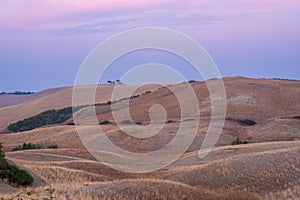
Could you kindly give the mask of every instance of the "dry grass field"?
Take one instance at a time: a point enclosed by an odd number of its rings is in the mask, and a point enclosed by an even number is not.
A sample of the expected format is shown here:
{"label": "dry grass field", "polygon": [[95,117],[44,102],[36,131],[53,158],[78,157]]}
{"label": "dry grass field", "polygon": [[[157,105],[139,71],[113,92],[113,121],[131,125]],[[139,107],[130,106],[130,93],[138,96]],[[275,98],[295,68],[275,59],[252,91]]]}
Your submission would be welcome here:
{"label": "dry grass field", "polygon": [[[300,199],[300,119],[294,118],[300,115],[300,81],[253,79],[238,77],[224,78],[227,96],[227,118],[220,137],[214,149],[203,159],[198,159],[198,152],[206,133],[210,118],[210,98],[205,82],[197,82],[191,83],[198,99],[201,118],[199,129],[191,146],[179,159],[167,167],[150,173],[134,174],[117,171],[99,162],[87,151],[79,138],[75,126],[68,125],[73,119],[61,124],[42,127],[29,131],[17,133],[7,133],[6,128],[8,124],[37,114],[45,110],[63,108],[71,105],[71,88],[65,88],[43,96],[18,104],[0,108],[0,127],[3,133],[0,134],[0,141],[3,145],[8,160],[25,169],[34,175],[35,179],[33,186],[25,188],[16,188],[4,183],[0,183],[0,196],[4,199],[49,199],[51,195],[57,199],[110,199],[114,200],[129,199],[155,199],[236,200],[268,199],[273,200],[289,199],[291,200]],[[109,124],[100,126],[113,143],[126,150],[142,153],[157,150],[161,148],[173,139],[181,122],[178,103],[168,88],[149,85],[141,88],[136,94],[141,94],[146,91],[152,92],[130,100],[130,113],[134,121],[145,127],[150,121],[147,111],[153,104],[160,104],[165,107],[169,121],[157,135],[144,139],[128,136],[115,124],[110,105],[103,105],[96,108],[97,117],[99,121],[108,120]],[[110,99],[113,86],[109,84],[106,89],[97,91],[98,102],[106,102]],[[29,142],[35,144],[40,144],[42,149],[11,152],[12,148]],[[169,85],[183,95],[188,83]],[[240,122],[245,119],[256,121],[255,125],[247,126]],[[249,144],[234,145],[230,144],[237,138]],[[76,113],[85,118],[89,118],[84,108]],[[121,102],[116,105],[120,111],[126,108]],[[46,149],[50,145],[58,145],[59,149]],[[128,128],[133,125],[127,124]]]}

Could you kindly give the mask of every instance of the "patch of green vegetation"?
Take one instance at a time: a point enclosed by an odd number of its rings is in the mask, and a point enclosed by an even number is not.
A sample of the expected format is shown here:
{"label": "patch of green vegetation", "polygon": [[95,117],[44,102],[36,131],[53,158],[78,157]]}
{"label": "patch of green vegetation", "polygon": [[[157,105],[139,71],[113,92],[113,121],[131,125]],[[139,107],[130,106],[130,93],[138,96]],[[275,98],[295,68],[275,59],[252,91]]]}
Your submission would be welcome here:
{"label": "patch of green vegetation", "polygon": [[135,123],[130,120],[124,120],[120,122],[120,124],[129,125],[133,124]]}
{"label": "patch of green vegetation", "polygon": [[131,99],[138,98],[140,95],[134,95],[129,98]]}
{"label": "patch of green vegetation", "polygon": [[147,91],[142,94],[143,95],[150,94],[151,92],[152,91]]}
{"label": "patch of green vegetation", "polygon": [[15,186],[27,186],[32,184],[33,182],[33,177],[27,171],[20,169],[14,165],[9,164],[5,158],[5,155],[2,149],[2,146],[0,142],[0,179],[5,180],[6,180],[11,184]]}
{"label": "patch of green vegetation", "polygon": [[107,120],[102,120],[104,121],[99,122],[99,125],[106,125],[111,123]]}
{"label": "patch of green vegetation", "polygon": [[36,144],[28,143],[24,143],[22,146],[20,145],[16,147],[15,147],[11,150],[14,151],[27,150],[36,149],[41,149],[41,146]]}
{"label": "patch of green vegetation", "polygon": [[231,121],[237,122],[241,124],[241,125],[248,126],[252,126],[258,124],[254,121],[249,119],[242,120],[234,119],[230,117],[226,117],[226,120]]}
{"label": "patch of green vegetation", "polygon": [[246,141],[243,141],[239,139],[241,138],[237,137],[231,144],[232,145],[236,145],[247,144],[250,142]]}
{"label": "patch of green vegetation", "polygon": [[257,124],[255,121],[247,119],[243,120],[238,121],[243,125],[248,126],[252,126]]}
{"label": "patch of green vegetation", "polygon": [[35,116],[21,120],[15,123],[10,124],[7,128],[9,131],[14,132],[20,132],[32,130],[36,128],[41,127],[47,125],[58,124],[62,123],[66,121],[72,117],[73,112],[75,112],[82,108],[89,106],[87,105],[88,106],[69,107],[58,110],[49,110],[41,113]]}
{"label": "patch of green vegetation", "polygon": [[58,147],[58,145],[50,145],[46,148],[51,149],[57,149]]}

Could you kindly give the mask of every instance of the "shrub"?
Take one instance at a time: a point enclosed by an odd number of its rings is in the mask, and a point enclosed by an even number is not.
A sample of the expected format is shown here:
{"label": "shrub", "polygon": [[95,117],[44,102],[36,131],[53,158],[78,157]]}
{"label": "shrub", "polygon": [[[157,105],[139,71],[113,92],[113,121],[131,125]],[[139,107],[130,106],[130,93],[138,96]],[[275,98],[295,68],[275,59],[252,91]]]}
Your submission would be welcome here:
{"label": "shrub", "polygon": [[133,95],[135,96],[131,96],[130,99],[138,98],[140,95]]}
{"label": "shrub", "polygon": [[258,123],[255,122],[255,121],[247,119],[243,120],[238,121],[243,125],[248,126],[252,126]]}
{"label": "shrub", "polygon": [[119,123],[121,124],[132,124],[134,123],[130,120],[124,120]]}
{"label": "shrub", "polygon": [[58,145],[51,145],[46,148],[50,149],[57,149],[58,147]]}
{"label": "shrub", "polygon": [[101,125],[106,125],[110,123],[108,120],[103,120],[105,121],[102,121],[98,124]]}
{"label": "shrub", "polygon": [[233,145],[237,145],[244,144],[248,144],[248,141],[243,141],[239,139],[241,138],[237,137],[236,140],[235,140],[230,144]]}
{"label": "shrub", "polygon": [[13,165],[10,165],[9,167],[8,180],[11,184],[19,186],[20,185],[24,186],[31,185],[33,182],[33,178],[27,171],[20,169],[17,167]]}
{"label": "shrub", "polygon": [[229,117],[224,118],[229,121],[237,122],[241,124],[241,125],[248,126],[252,126],[257,124],[255,121],[247,119],[243,120],[239,120]]}
{"label": "shrub", "polygon": [[234,121],[234,119],[230,117],[226,117],[225,119],[229,121]]}
{"label": "shrub", "polygon": [[14,151],[27,150],[34,149],[40,149],[41,147],[42,146],[30,143],[26,144],[28,143],[24,143],[22,146],[20,145],[16,147],[15,147],[11,150]]}
{"label": "shrub", "polygon": [[293,118],[297,119],[300,119],[300,115],[296,116]]}
{"label": "shrub", "polygon": [[23,186],[27,186],[32,184],[34,179],[33,178],[27,171],[20,169],[14,165],[9,164],[5,158],[5,155],[2,149],[2,146],[0,142],[0,178],[3,179],[7,179],[10,184],[18,186],[20,185]]}

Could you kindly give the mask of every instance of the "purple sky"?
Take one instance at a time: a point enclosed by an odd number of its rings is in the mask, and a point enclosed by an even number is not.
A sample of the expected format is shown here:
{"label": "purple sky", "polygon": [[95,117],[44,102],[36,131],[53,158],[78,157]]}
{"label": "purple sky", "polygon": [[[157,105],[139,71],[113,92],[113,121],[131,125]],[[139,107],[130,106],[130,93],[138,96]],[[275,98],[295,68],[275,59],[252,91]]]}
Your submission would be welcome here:
{"label": "purple sky", "polygon": [[[141,0],[137,1],[97,0],[0,0],[0,67],[2,76],[0,80],[0,91],[12,91],[19,90],[38,91],[43,89],[69,85],[73,84],[77,70],[85,57],[96,45],[108,37],[121,31],[133,28],[148,26],[166,27],[180,31],[196,39],[209,53],[216,63],[223,76],[238,75],[252,77],[275,77],[295,79],[300,79],[300,0],[294,0],[202,0],[173,1],[165,0]],[[144,52],[145,56],[130,56],[118,64],[128,68],[146,62],[150,62],[152,57],[160,62],[162,55],[157,55],[157,52]],[[198,79],[188,67],[169,56],[165,56],[163,62],[181,69],[186,72],[187,79]],[[118,79],[121,74],[120,66],[115,66],[102,78],[104,81]]]}

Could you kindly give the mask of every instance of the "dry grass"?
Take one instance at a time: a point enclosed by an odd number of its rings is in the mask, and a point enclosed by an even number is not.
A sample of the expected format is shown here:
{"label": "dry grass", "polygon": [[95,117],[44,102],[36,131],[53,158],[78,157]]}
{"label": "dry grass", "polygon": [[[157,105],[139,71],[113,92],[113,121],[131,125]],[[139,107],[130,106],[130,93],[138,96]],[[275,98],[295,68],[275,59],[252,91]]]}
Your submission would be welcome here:
{"label": "dry grass", "polygon": [[64,183],[73,183],[94,182],[99,182],[111,180],[111,178],[104,175],[97,174],[86,172],[81,170],[77,170],[71,169],[55,166],[25,166],[27,165],[23,166],[29,169],[34,173],[44,180],[45,182],[49,184]]}
{"label": "dry grass", "polygon": [[[54,196],[58,199],[192,199],[239,199],[243,200],[259,199],[251,193],[257,194],[263,199],[299,199],[300,171],[300,140],[299,120],[290,117],[300,115],[300,107],[297,103],[300,97],[300,81],[278,81],[237,78],[225,78],[228,100],[228,109],[227,116],[236,119],[250,119],[259,123],[255,126],[245,127],[231,121],[227,121],[216,147],[206,158],[199,160],[197,151],[201,145],[209,123],[210,111],[209,95],[204,81],[192,83],[198,97],[202,116],[201,125],[195,140],[188,152],[170,166],[152,173],[131,175],[114,170],[96,161],[87,151],[82,144],[74,127],[61,125],[41,128],[21,133],[11,134],[0,134],[0,140],[3,144],[8,159],[19,165],[28,169],[46,182],[47,186],[34,187],[34,194],[30,197],[41,199],[49,196],[48,190],[50,186],[55,189]],[[115,124],[106,125],[102,127],[113,142],[122,148],[137,152],[152,151],[158,149],[172,139],[178,128],[180,121],[178,103],[168,89],[160,88],[146,95],[130,100],[130,111],[134,119],[145,124],[149,121],[148,111],[152,104],[160,103],[165,106],[168,114],[168,119],[172,119],[174,123],[168,123],[158,135],[144,140],[139,140],[125,136]],[[9,123],[44,109],[65,107],[70,105],[70,88],[51,95],[21,104],[5,108],[0,108],[0,128]],[[16,152],[9,152],[11,148],[26,142],[44,145],[58,144],[59,149],[44,149]],[[113,121],[109,106],[97,108],[98,119]],[[237,137],[249,141],[248,145],[227,146]],[[184,96],[187,84],[180,84],[171,86]],[[106,90],[101,93],[104,100],[109,100],[112,87],[107,85]],[[0,189],[0,195],[8,199],[11,195]],[[17,191],[5,186],[12,193],[17,193]],[[140,91],[144,91],[155,86],[148,86]],[[25,190],[22,195],[26,197]],[[123,109],[120,103],[119,109]],[[38,108],[42,104],[46,104]]]}
{"label": "dry grass", "polygon": [[[82,199],[121,200],[141,200],[139,199],[151,200],[155,199],[160,200],[167,200],[171,199],[178,200],[240,200],[255,200],[259,198],[251,194],[244,192],[217,190],[212,190],[192,187],[181,183],[169,181],[149,179],[127,179],[129,180],[115,181],[100,183],[92,182],[68,184],[51,184],[51,188],[56,190],[53,193],[53,197],[61,200],[68,199]],[[50,186],[35,188],[34,191],[30,198],[37,198],[41,199],[50,196],[48,190]],[[26,196],[25,192],[23,192],[22,196]],[[26,191],[31,191],[29,187]]]}
{"label": "dry grass", "polygon": [[275,200],[283,199],[286,200],[299,200],[300,198],[300,186],[295,186],[284,190],[272,193],[270,193],[264,196],[264,199]]}

